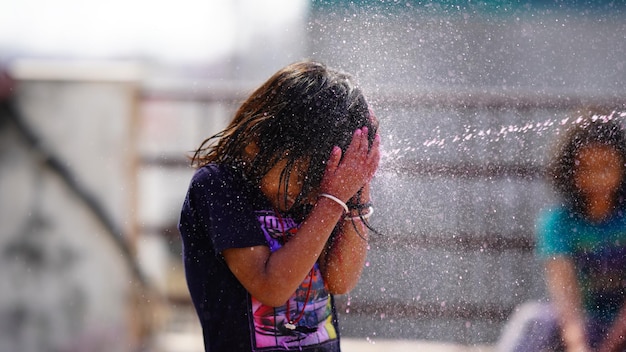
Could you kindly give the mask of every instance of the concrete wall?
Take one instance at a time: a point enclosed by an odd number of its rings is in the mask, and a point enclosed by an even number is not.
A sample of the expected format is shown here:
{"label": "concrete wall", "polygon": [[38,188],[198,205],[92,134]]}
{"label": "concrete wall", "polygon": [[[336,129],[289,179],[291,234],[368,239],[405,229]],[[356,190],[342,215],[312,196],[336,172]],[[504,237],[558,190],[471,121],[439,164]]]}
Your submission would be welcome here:
{"label": "concrete wall", "polygon": [[133,161],[135,154],[131,137],[135,104],[136,77],[116,78],[120,67],[115,65],[96,65],[80,71],[80,64],[48,64],[32,62],[11,67],[11,73],[17,81],[12,100],[15,111],[2,110],[0,161],[0,281],[2,285],[0,297],[0,351],[130,351],[136,349],[139,336],[133,315],[138,313],[136,295],[142,285],[128,261],[129,248],[119,244],[130,240],[136,209],[132,208],[134,193]]}

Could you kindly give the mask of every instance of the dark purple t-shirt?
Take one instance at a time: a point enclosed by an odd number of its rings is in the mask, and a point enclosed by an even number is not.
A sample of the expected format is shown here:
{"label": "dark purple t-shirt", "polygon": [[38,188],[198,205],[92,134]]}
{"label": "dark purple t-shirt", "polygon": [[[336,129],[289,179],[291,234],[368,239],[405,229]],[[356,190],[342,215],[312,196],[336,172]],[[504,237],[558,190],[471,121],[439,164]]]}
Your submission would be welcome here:
{"label": "dark purple t-shirt", "polygon": [[[317,264],[285,305],[276,308],[263,305],[248,293],[228,268],[221,254],[223,250],[230,248],[242,248],[261,245],[268,246],[273,251],[281,247],[284,241],[294,235],[300,224],[289,217],[277,216],[261,193],[232,167],[210,164],[196,171],[192,179],[181,212],[179,227],[183,243],[183,258],[189,291],[202,326],[206,351],[339,351],[339,342],[337,322],[333,298],[327,291]],[[287,328],[287,317],[294,321],[295,330]]]}

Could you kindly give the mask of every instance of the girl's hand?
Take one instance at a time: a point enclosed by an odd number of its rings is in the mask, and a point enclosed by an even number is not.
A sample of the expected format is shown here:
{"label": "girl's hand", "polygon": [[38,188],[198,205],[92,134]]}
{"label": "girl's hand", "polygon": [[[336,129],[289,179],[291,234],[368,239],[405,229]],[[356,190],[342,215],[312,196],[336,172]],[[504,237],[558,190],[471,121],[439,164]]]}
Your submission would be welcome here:
{"label": "girl's hand", "polygon": [[321,184],[320,192],[330,194],[340,199],[345,202],[349,199],[372,178],[378,167],[380,156],[379,145],[380,147],[380,138],[377,134],[370,148],[368,138],[368,128],[364,127],[354,132],[352,140],[345,153],[342,160],[342,150],[336,146],[331,153]]}

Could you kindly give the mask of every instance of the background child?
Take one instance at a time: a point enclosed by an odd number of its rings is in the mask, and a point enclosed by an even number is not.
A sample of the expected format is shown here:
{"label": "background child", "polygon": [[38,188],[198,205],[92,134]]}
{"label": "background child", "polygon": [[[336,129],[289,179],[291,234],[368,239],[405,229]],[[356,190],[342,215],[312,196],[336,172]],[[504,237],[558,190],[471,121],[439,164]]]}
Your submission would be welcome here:
{"label": "background child", "polygon": [[537,250],[546,267],[546,278],[551,300],[551,305],[535,306],[534,325],[526,325],[514,351],[625,351],[626,309],[623,304],[626,297],[626,167],[626,137],[617,117],[617,113],[603,115],[592,114],[578,122],[564,137],[557,150],[550,172],[550,177],[562,201],[561,205],[548,209],[541,214],[537,224]]}
{"label": "background child", "polygon": [[357,284],[367,252],[367,217],[373,213],[369,197],[369,183],[377,168],[380,155],[376,121],[362,93],[347,75],[313,62],[299,62],[281,69],[251,95],[239,108],[233,120],[225,130],[205,140],[195,153],[192,162],[198,169],[192,179],[182,208],[179,226],[183,242],[183,256],[189,290],[202,325],[206,351],[254,351],[258,350],[339,351],[339,338],[336,314],[332,295],[346,293]]}

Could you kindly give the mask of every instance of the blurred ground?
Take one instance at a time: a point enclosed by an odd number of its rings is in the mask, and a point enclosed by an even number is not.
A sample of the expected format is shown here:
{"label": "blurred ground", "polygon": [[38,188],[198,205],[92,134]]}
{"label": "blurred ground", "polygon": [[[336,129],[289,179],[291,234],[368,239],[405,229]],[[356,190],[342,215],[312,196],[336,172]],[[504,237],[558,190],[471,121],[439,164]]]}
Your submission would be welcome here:
{"label": "blurred ground", "polygon": [[[489,345],[485,345],[467,346],[458,344],[433,341],[377,339],[349,338],[344,337],[341,344],[342,352],[411,352],[415,351],[426,352],[494,352],[496,347]],[[155,344],[158,348],[157,352],[203,352],[202,337],[200,327],[195,318],[195,315],[190,314],[183,309],[177,315],[176,323],[170,324],[168,329],[160,335]]]}
{"label": "blurred ground", "polygon": [[372,342],[361,339],[347,338],[342,338],[342,352],[407,352],[411,351],[432,352],[491,352],[495,349],[491,346],[467,346],[455,344],[427,341],[395,340],[376,340]]}

